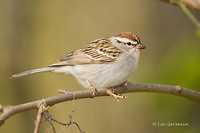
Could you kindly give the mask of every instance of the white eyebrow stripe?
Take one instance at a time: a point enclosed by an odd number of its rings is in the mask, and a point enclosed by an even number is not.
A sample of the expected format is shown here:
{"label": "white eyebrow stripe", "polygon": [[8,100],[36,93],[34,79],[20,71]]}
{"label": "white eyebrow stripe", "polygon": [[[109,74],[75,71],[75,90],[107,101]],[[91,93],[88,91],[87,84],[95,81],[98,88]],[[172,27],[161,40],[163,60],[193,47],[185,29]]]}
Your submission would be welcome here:
{"label": "white eyebrow stripe", "polygon": [[138,44],[138,42],[136,41],[131,40],[126,38],[116,37],[116,40],[121,41],[123,43],[131,42],[133,44]]}
{"label": "white eyebrow stripe", "polygon": [[116,40],[118,40],[125,43],[130,42],[134,42],[131,40],[126,38],[116,37]]}

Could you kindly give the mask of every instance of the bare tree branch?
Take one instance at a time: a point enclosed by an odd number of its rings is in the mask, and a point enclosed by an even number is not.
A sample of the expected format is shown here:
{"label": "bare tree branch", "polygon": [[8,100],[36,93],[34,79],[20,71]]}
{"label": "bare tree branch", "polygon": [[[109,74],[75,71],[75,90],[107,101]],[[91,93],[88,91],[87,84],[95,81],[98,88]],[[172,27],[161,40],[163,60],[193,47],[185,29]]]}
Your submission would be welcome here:
{"label": "bare tree branch", "polygon": [[[0,112],[2,112],[0,115],[0,126],[10,117],[15,114],[26,111],[34,109],[38,109],[40,106],[42,102],[43,104],[45,99],[46,106],[52,106],[59,103],[73,100],[73,97],[75,100],[78,99],[90,98],[93,93],[89,90],[84,90],[86,91],[68,92],[65,94],[60,95],[51,97],[48,98],[35,101],[14,106],[6,106],[0,105]],[[165,93],[180,96],[184,97],[197,102],[200,102],[200,92],[195,91],[190,89],[180,87],[180,86],[161,85],[157,84],[134,84],[130,83],[123,87],[118,87],[112,88],[116,94],[128,93],[137,92],[148,92]],[[107,89],[98,89],[98,93],[96,96],[96,97],[103,96],[108,96]]]}
{"label": "bare tree branch", "polygon": [[52,117],[48,111],[44,112],[44,115],[46,115],[45,119],[50,123],[51,127],[52,130],[53,128],[53,132],[56,133],[55,128],[52,122],[58,123],[59,124],[66,127],[65,128],[63,131],[59,132],[60,133],[65,131],[68,127],[72,125],[76,125],[76,126],[80,132],[81,133],[86,133],[84,132],[83,132],[78,123],[77,123],[73,121],[72,120],[72,114],[73,110],[72,110],[69,116],[69,122],[68,123],[64,123],[60,122]]}
{"label": "bare tree branch", "polygon": [[172,4],[178,5],[178,2],[180,1],[189,8],[196,10],[200,12],[200,0],[161,0],[162,1],[168,2]]}
{"label": "bare tree branch", "polygon": [[160,1],[168,2],[172,4],[174,4],[180,6],[183,11],[188,17],[195,26],[196,28],[196,34],[200,39],[200,24],[196,17],[192,14],[188,8],[190,8],[196,10],[200,12],[200,0],[162,0]]}
{"label": "bare tree branch", "polygon": [[42,118],[44,105],[42,103],[39,107],[37,117],[35,122],[35,126],[34,133],[38,133],[41,121]]}

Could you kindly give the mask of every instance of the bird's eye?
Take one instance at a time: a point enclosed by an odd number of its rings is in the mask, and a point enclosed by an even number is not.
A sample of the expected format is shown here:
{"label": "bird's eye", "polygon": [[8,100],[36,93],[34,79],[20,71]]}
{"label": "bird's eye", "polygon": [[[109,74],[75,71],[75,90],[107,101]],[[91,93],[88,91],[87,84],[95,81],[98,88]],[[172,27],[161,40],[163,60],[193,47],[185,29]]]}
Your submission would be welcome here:
{"label": "bird's eye", "polygon": [[128,47],[129,46],[132,45],[131,42],[127,42]]}

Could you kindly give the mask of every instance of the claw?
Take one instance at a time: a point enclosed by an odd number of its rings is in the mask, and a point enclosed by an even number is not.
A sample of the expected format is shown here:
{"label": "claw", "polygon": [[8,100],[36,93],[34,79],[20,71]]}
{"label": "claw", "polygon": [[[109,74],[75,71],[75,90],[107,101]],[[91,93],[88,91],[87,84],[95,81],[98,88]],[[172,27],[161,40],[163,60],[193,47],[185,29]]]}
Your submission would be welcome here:
{"label": "claw", "polygon": [[107,90],[107,95],[108,93],[111,97],[112,96],[119,102],[120,99],[127,99],[127,96],[125,96],[114,94],[114,90]]}

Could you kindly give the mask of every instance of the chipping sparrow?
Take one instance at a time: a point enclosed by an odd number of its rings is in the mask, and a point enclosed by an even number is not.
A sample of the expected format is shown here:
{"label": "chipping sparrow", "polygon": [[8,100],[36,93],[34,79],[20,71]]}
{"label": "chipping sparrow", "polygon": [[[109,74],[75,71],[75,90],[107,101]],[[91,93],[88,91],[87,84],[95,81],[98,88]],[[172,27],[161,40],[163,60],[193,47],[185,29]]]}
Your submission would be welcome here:
{"label": "chipping sparrow", "polygon": [[[17,78],[37,73],[44,72],[53,72],[57,73],[70,74],[74,76],[85,88],[90,88],[93,92],[93,96],[95,93],[95,89],[102,88],[107,88],[122,85],[130,75],[135,69],[138,63],[139,58],[140,54],[140,49],[144,49],[145,47],[141,42],[139,38],[135,34],[129,33],[123,33],[116,36],[109,37],[98,39],[92,42],[85,48],[77,50],[68,54],[59,60],[58,62],[47,67],[27,71],[13,75],[11,78]],[[118,99],[123,97],[118,96],[113,93],[108,93]]]}

